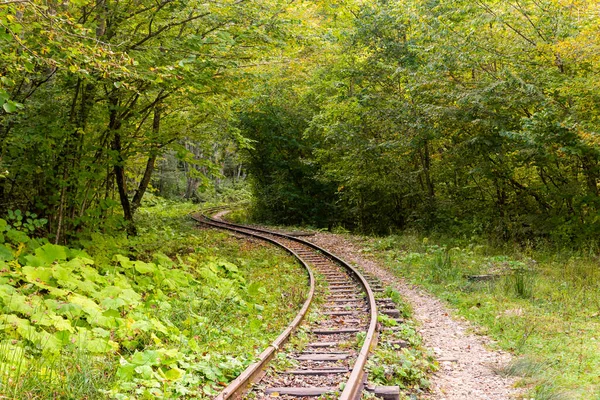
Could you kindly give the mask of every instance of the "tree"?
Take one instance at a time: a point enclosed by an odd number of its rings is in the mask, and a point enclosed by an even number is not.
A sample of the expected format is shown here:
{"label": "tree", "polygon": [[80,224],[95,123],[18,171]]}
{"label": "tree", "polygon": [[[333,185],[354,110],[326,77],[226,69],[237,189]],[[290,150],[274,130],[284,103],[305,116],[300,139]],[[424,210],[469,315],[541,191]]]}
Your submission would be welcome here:
{"label": "tree", "polygon": [[[7,32],[0,40],[2,55],[0,62],[2,86],[0,96],[4,109],[1,119],[2,164],[9,171],[0,191],[3,207],[30,209],[48,217],[50,231],[57,243],[80,226],[94,224],[111,216],[115,197],[120,204],[128,231],[135,235],[134,215],[151,181],[157,160],[181,142],[205,139],[195,127],[180,122],[221,118],[211,114],[215,103],[226,103],[243,94],[256,68],[261,64],[279,60],[281,55],[274,51],[285,38],[289,23],[282,17],[294,7],[285,1],[271,0],[258,4],[235,1],[209,2],[167,0],[158,2],[148,0],[111,2],[107,0],[40,3],[32,0],[1,4],[0,22]],[[145,166],[136,176],[129,173],[130,166],[139,164],[141,158]]]}

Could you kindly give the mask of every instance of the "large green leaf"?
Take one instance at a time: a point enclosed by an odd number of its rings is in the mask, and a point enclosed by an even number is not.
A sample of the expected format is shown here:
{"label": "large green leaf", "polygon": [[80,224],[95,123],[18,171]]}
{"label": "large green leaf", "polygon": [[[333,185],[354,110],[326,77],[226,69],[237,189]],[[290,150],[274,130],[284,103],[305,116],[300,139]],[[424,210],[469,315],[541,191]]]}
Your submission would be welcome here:
{"label": "large green leaf", "polygon": [[31,322],[35,321],[34,325],[38,325],[53,328],[59,331],[65,331],[74,332],[74,329],[71,324],[69,320],[59,316],[48,310],[44,310],[46,311],[34,313],[31,317]]}
{"label": "large green leaf", "polygon": [[156,265],[152,263],[147,263],[140,261],[135,261],[133,264],[136,271],[142,274],[148,274],[153,273],[156,269]]}
{"label": "large green leaf", "polygon": [[102,307],[103,307],[108,310],[112,309],[115,310],[119,310],[119,308],[126,305],[128,303],[119,297],[115,297],[117,298],[108,298],[104,299],[101,303]]}
{"label": "large green leaf", "polygon": [[15,229],[11,229],[6,232],[5,237],[12,242],[17,244],[24,243],[28,243],[31,239],[25,233]]}
{"label": "large green leaf", "polygon": [[46,264],[50,264],[56,261],[61,261],[67,259],[66,248],[63,246],[48,243],[38,248],[35,251],[35,256],[42,260],[42,262]]}
{"label": "large green leaf", "polygon": [[99,354],[108,353],[118,350],[118,344],[112,341],[104,339],[92,339],[85,343],[86,347],[90,352]]}
{"label": "large green leaf", "polygon": [[66,287],[70,289],[74,289],[78,287],[79,283],[81,282],[71,270],[63,267],[59,265],[52,266],[52,275],[57,281],[60,285]]}
{"label": "large green leaf", "polygon": [[176,367],[170,369],[164,373],[165,378],[172,381],[180,379],[185,375],[184,371]]}
{"label": "large green leaf", "polygon": [[0,244],[0,261],[10,261],[14,259],[14,256],[12,250],[6,246],[2,244]]}
{"label": "large green leaf", "polygon": [[123,268],[129,269],[133,267],[133,262],[128,259],[130,258],[117,254],[116,254],[113,259],[119,263]]}
{"label": "large green leaf", "polygon": [[68,296],[71,303],[80,306],[83,311],[92,317],[96,317],[102,314],[103,311],[99,305],[92,300],[84,296],[76,294],[72,294]]}
{"label": "large green leaf", "polygon": [[8,113],[11,113],[16,111],[18,109],[17,104],[9,100],[10,101],[6,101],[3,105],[3,109]]}
{"label": "large green leaf", "polygon": [[135,372],[139,374],[140,375],[142,379],[151,379],[153,376],[153,370],[151,366],[149,365],[141,365],[136,367],[135,368]]}
{"label": "large green leaf", "polygon": [[139,366],[144,365],[148,365],[152,366],[159,365],[159,353],[154,350],[147,350],[142,352],[136,352],[132,358],[131,362]]}
{"label": "large green leaf", "polygon": [[26,266],[22,268],[22,270],[28,281],[33,282],[49,283],[53,276],[53,272],[51,268],[30,266]]}

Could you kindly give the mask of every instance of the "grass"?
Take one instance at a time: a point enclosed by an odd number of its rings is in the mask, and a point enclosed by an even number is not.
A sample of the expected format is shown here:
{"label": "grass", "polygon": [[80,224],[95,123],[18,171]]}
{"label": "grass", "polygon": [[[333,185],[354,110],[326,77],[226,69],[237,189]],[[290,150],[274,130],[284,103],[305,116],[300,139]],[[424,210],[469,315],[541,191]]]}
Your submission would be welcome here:
{"label": "grass", "polygon": [[[41,246],[42,242],[31,241],[25,246],[7,241],[3,246],[20,257],[2,264],[3,274],[0,279],[0,397],[32,399],[61,398],[210,398],[248,365],[289,323],[303,302],[308,288],[305,270],[288,254],[271,246],[247,242],[213,230],[199,230],[186,214],[195,207],[156,200],[154,205],[139,210],[139,237],[131,238],[118,234],[92,234],[74,246],[84,249],[85,253],[60,246]],[[84,311],[97,308],[103,313],[97,318],[82,312],[81,303]],[[39,263],[41,267],[26,269],[29,262]],[[84,262],[86,273],[73,266]]]}
{"label": "grass", "polygon": [[[441,239],[435,241],[413,233],[383,238],[367,238],[364,252],[378,257],[396,274],[415,284],[423,286],[455,308],[460,316],[476,323],[478,333],[489,335],[496,340],[498,346],[515,354],[517,360],[500,373],[521,376],[520,385],[525,386],[535,399],[587,399],[600,398],[600,285],[600,274],[597,255],[569,250],[519,248],[506,246],[500,249],[492,246]],[[486,279],[472,279],[484,274]]]}
{"label": "grass", "polygon": [[[401,399],[415,398],[428,390],[430,385],[429,376],[439,368],[432,353],[423,346],[421,337],[417,331],[415,321],[411,319],[412,311],[411,306],[402,299],[400,293],[391,287],[387,287],[384,292],[376,294],[377,296],[391,298],[400,312],[400,318],[404,320],[401,325],[394,319],[379,313],[378,320],[382,327],[380,332],[377,346],[369,358],[367,365],[367,370],[370,382],[377,385],[388,386],[399,386],[401,390]],[[398,342],[405,342],[407,346],[399,346]],[[395,327],[402,328],[397,330],[385,329]]]}

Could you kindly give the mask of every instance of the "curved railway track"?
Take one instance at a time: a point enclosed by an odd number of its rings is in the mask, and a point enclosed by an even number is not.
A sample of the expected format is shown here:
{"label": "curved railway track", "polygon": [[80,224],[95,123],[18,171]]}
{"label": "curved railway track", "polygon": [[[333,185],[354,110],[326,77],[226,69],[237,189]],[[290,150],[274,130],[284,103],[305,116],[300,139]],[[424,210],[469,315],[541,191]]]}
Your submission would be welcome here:
{"label": "curved railway track", "polygon": [[[262,352],[257,362],[250,366],[218,395],[215,400],[237,399],[248,397],[258,399],[274,396],[283,399],[290,398],[312,398],[324,395],[333,396],[338,395],[338,399],[349,400],[360,399],[365,388],[386,399],[398,398],[398,387],[374,388],[366,386],[365,366],[370,352],[376,344],[378,335],[377,304],[374,291],[382,291],[380,284],[364,276],[355,268],[328,251],[308,241],[286,234],[229,223],[202,215],[193,215],[194,219],[201,224],[269,242],[283,248],[295,256],[307,270],[310,286],[306,301],[292,322],[269,347]],[[301,324],[311,305],[315,292],[314,270],[326,283],[328,289],[324,296],[324,302],[320,307],[321,319],[308,325],[311,341],[301,352],[288,354],[296,367],[277,374],[265,374],[266,366],[280,348]],[[383,309],[386,314],[394,316],[393,310]],[[250,393],[245,394],[250,385],[256,382]]]}

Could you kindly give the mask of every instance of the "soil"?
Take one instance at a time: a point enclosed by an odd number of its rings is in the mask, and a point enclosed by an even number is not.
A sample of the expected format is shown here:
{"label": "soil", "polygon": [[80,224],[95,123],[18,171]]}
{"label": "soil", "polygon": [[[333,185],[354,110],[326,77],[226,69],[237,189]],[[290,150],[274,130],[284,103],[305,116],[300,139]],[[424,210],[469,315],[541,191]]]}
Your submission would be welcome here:
{"label": "soil", "polygon": [[319,233],[307,239],[339,256],[349,263],[357,265],[380,279],[387,285],[395,287],[412,307],[414,316],[419,323],[419,331],[423,338],[424,345],[433,351],[440,365],[440,370],[433,375],[431,392],[421,399],[444,400],[472,400],[477,399],[494,400],[522,398],[521,391],[515,387],[516,379],[503,377],[493,372],[510,362],[512,356],[506,352],[490,349],[491,339],[472,333],[473,329],[468,322],[453,315],[452,311],[439,299],[419,288],[409,284],[389,271],[379,262],[361,253],[360,239],[325,233]]}

